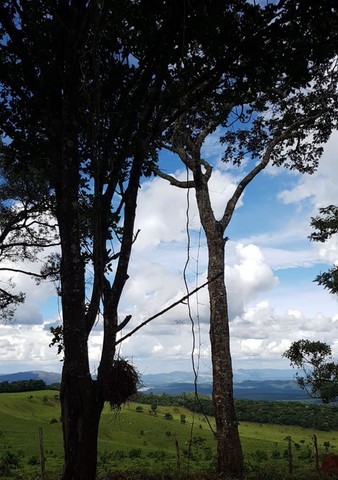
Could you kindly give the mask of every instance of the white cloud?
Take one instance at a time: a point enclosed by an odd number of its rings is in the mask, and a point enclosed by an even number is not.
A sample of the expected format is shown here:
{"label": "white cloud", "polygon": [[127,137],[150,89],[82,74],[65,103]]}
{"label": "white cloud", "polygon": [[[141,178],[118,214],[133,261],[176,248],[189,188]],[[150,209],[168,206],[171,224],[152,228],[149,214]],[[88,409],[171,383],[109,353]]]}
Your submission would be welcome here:
{"label": "white cloud", "polygon": [[298,203],[307,199],[313,203],[315,209],[329,205],[336,202],[338,197],[338,156],[337,152],[338,132],[334,132],[329,141],[325,146],[323,155],[320,161],[318,169],[316,173],[312,175],[300,175],[297,185],[292,189],[280,191],[280,199],[286,203]]}
{"label": "white cloud", "polygon": [[[313,176],[281,175],[282,181],[278,187],[268,188],[269,182],[275,182],[279,174],[274,170],[263,176],[264,186],[261,190],[253,190],[242,198],[238,208],[233,238],[241,239],[227,242],[227,261],[226,278],[231,321],[230,326],[234,367],[288,367],[288,362],[280,357],[292,341],[302,338],[319,339],[332,344],[334,353],[338,354],[338,341],[332,341],[337,336],[338,312],[337,298],[331,296],[313,283],[314,274],[312,269],[306,276],[306,269],[320,263],[337,261],[337,239],[333,238],[323,245],[308,242],[307,237],[310,232],[310,216],[318,213],[315,208],[337,202],[338,194],[338,169],[337,154],[338,134],[335,134],[328,145],[317,173]],[[157,177],[142,184],[138,203],[137,226],[140,230],[132,255],[130,274],[123,296],[120,314],[122,320],[126,314],[132,314],[131,329],[186,294],[183,278],[183,270],[187,259],[186,236],[186,224],[187,192],[170,185]],[[27,303],[18,309],[15,322],[12,326],[0,325],[1,371],[35,368],[59,370],[61,365],[54,349],[47,348],[52,338],[47,329],[52,324],[59,323],[56,300],[53,312],[44,303],[52,292],[52,285],[36,286],[33,280],[15,275],[14,279],[22,290],[27,291]],[[153,321],[119,346],[118,353],[132,360],[142,373],[191,369],[192,327],[186,302],[180,303],[177,307]],[[204,237],[200,235],[200,228],[194,194],[191,190],[189,218],[191,244],[187,278],[190,290],[206,281],[207,251]],[[222,149],[216,142],[217,132],[205,147],[205,154],[211,150],[216,165],[210,183],[210,187],[215,215],[219,218],[229,197],[235,188],[236,178],[230,173],[241,173],[219,163]],[[206,287],[189,300],[196,338],[195,358],[199,357],[202,370],[210,367],[209,320],[209,303]],[[262,222],[258,226],[253,219],[243,223],[241,214],[248,207],[264,213],[270,199],[278,198],[288,211],[279,222],[278,202],[275,211],[265,213],[273,217],[271,224]],[[97,369],[102,347],[102,327],[100,321],[90,337],[91,366]],[[185,172],[175,172],[178,179],[185,180]]]}
{"label": "white cloud", "polygon": [[0,353],[1,364],[0,369],[2,373],[9,371],[20,371],[32,369],[38,369],[50,371],[59,371],[61,367],[56,348],[48,348],[52,338],[44,329],[42,325],[28,326],[24,326],[16,324],[10,325],[0,325],[0,331],[2,347]]}

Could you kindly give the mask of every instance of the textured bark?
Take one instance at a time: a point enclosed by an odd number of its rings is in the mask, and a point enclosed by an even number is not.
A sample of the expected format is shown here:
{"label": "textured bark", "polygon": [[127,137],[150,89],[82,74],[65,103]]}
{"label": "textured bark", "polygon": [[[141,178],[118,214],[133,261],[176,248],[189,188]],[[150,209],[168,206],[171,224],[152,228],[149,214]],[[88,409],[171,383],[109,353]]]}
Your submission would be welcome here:
{"label": "textured bark", "polygon": [[213,377],[213,390],[212,394],[215,413],[217,440],[217,472],[220,477],[231,476],[237,478],[243,478],[244,462],[234,405],[233,390],[233,374],[230,347],[230,340],[227,295],[225,281],[225,250],[224,227],[214,217],[207,185],[208,179],[201,171],[200,167],[194,169],[194,176],[196,191],[196,196],[201,222],[206,236],[208,248],[208,280],[215,279],[209,283],[210,319],[210,334]]}
{"label": "textured bark", "polygon": [[61,397],[65,458],[63,480],[93,480],[96,478],[97,456],[97,443],[99,424],[101,414],[104,402],[98,392],[96,384],[89,376],[83,378],[70,375],[64,369],[62,378]]}
{"label": "textured bark", "polygon": [[224,278],[224,242],[222,232],[218,228],[213,236],[207,234],[209,256],[208,279],[218,277],[208,285],[210,305],[210,334],[213,375],[213,400],[217,432],[217,471],[220,476],[231,475],[241,479],[243,472],[243,457],[234,405],[233,392],[233,374],[230,347],[230,341],[227,296]]}

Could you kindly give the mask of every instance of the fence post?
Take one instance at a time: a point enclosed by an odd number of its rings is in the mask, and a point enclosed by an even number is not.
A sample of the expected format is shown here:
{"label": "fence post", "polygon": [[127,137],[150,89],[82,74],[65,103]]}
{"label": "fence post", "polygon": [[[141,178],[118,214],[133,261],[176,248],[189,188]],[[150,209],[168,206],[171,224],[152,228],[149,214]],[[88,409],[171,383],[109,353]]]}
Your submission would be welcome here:
{"label": "fence post", "polygon": [[38,435],[39,443],[40,464],[41,474],[41,480],[45,480],[45,458],[43,442],[43,434],[42,429],[43,428],[39,427]]}
{"label": "fence post", "polygon": [[313,434],[312,437],[312,441],[314,449],[315,468],[315,471],[318,472],[319,472],[319,462],[318,449],[317,438],[315,434]]}

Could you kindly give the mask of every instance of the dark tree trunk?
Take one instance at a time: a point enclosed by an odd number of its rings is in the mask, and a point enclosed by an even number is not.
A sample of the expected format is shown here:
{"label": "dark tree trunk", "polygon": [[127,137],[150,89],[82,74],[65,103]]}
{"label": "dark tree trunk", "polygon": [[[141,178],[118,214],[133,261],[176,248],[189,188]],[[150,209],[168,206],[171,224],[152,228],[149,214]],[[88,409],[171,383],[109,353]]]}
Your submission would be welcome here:
{"label": "dark tree trunk", "polygon": [[208,269],[210,312],[210,334],[213,377],[213,401],[215,414],[217,437],[217,472],[221,479],[230,476],[237,478],[243,478],[244,463],[242,450],[235,411],[233,393],[233,374],[230,347],[230,340],[227,295],[225,281],[225,249],[224,228],[222,224],[215,219],[211,204],[208,190],[207,179],[202,173],[200,167],[194,170],[194,176],[197,200],[201,222],[206,236],[208,248]]}
{"label": "dark tree trunk", "polygon": [[64,371],[63,374],[61,390],[61,398],[63,425],[63,431],[65,455],[65,463],[63,476],[63,480],[95,480],[96,476],[97,460],[97,443],[99,424],[101,414],[104,403],[97,390],[96,382],[89,377],[81,378],[70,376]]}
{"label": "dark tree trunk", "polygon": [[227,296],[224,278],[224,242],[222,232],[217,232],[208,241],[209,256],[208,279],[218,278],[209,284],[210,316],[210,334],[213,377],[213,400],[217,432],[217,472],[223,479],[227,474],[241,479],[243,473],[243,457],[234,405],[233,392],[233,374],[230,350],[230,341]]}

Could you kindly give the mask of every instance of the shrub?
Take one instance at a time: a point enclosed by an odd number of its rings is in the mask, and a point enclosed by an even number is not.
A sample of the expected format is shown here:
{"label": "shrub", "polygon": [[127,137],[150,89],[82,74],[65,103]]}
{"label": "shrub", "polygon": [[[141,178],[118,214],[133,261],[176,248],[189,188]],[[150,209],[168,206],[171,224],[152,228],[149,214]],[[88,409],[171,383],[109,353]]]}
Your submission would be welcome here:
{"label": "shrub", "polygon": [[161,461],[162,459],[163,461],[166,457],[166,452],[162,450],[158,450],[154,451],[150,451],[147,456],[150,458]]}
{"label": "shrub", "polygon": [[130,450],[128,455],[130,459],[139,458],[141,457],[141,449],[135,449],[135,448]]}
{"label": "shrub", "polygon": [[0,460],[0,476],[10,476],[12,469],[18,468],[19,464],[19,456],[9,451],[6,451],[1,455]]}
{"label": "shrub", "polygon": [[171,413],[167,412],[166,414],[165,412],[164,419],[168,420],[172,420],[173,419],[173,415]]}
{"label": "shrub", "polygon": [[34,466],[39,464],[39,460],[37,456],[38,455],[34,455],[30,457],[27,461],[28,465]]}
{"label": "shrub", "polygon": [[136,412],[141,413],[144,411],[142,406],[137,406],[136,408]]}
{"label": "shrub", "polygon": [[254,455],[256,460],[259,462],[267,461],[268,459],[268,455],[266,451],[262,450],[256,450]]}
{"label": "shrub", "polygon": [[127,456],[126,452],[123,450],[116,450],[113,455],[115,459],[122,460],[126,458]]}
{"label": "shrub", "polygon": [[271,453],[271,457],[274,459],[277,459],[281,458],[281,452],[277,450],[273,450]]}

